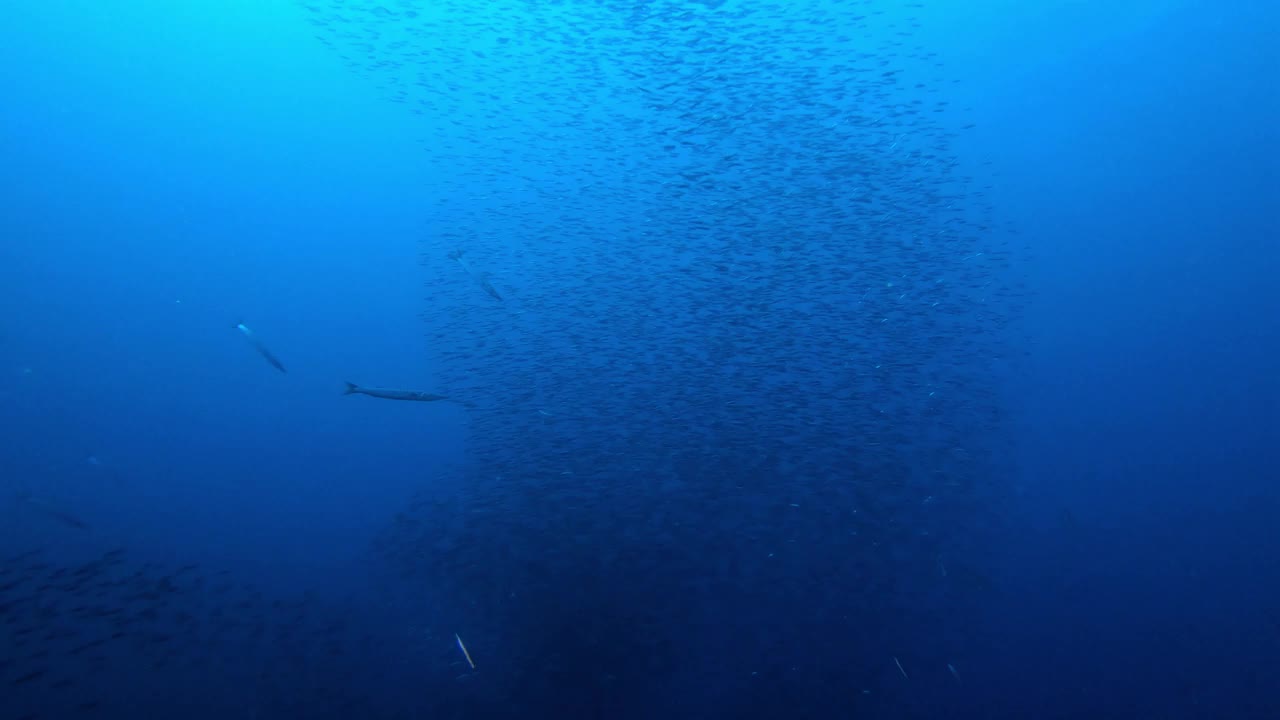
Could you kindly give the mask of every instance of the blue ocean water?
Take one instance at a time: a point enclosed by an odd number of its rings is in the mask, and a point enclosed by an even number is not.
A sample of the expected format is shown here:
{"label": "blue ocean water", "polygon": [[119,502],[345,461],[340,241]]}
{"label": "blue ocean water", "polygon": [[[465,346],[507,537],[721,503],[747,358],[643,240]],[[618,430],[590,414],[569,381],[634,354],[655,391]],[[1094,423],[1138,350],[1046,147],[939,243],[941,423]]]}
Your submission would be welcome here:
{"label": "blue ocean water", "polygon": [[59,0],[0,5],[0,609],[0,718],[1280,718],[1280,293],[1279,10],[1267,2],[1048,0],[1044,2],[371,0]]}

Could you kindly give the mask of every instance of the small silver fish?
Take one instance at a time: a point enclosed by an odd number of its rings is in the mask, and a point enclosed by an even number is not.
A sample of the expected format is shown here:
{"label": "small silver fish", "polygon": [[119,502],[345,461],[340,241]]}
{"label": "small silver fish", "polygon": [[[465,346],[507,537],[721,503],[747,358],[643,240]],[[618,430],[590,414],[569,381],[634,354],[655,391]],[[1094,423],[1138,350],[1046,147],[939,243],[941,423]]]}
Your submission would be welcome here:
{"label": "small silver fish", "polygon": [[459,647],[463,653],[472,670],[477,669],[465,645],[458,634],[455,632],[455,638]]}
{"label": "small silver fish", "polygon": [[448,257],[457,262],[488,295],[499,301],[504,300],[488,279],[488,273],[479,273],[473,270],[463,258],[463,250],[454,250],[449,253]]}
{"label": "small silver fish", "polygon": [[243,323],[238,323],[236,327],[246,338],[258,353],[264,357],[270,364],[278,370],[283,373],[287,372],[280,360],[274,356],[256,336],[252,330]]}

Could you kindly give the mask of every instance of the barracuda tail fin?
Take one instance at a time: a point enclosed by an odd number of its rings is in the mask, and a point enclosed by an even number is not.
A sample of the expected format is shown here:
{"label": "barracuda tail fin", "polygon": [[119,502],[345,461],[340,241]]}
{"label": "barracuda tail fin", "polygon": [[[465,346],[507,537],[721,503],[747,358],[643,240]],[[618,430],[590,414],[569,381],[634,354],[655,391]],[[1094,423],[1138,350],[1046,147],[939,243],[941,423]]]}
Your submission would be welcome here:
{"label": "barracuda tail fin", "polygon": [[352,394],[357,392],[359,388],[356,384],[349,382],[345,382],[346,389],[345,387],[344,395]]}

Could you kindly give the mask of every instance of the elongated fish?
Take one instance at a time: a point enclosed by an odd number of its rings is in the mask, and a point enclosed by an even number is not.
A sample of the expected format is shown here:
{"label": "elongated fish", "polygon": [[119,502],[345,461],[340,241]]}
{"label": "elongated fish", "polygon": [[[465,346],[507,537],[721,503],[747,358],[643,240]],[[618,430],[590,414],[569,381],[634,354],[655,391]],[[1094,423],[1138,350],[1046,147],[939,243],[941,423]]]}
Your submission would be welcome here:
{"label": "elongated fish", "polygon": [[90,525],[78,517],[53,506],[42,500],[34,497],[26,490],[21,490],[18,495],[19,499],[44,514],[70,527],[83,530],[88,530]]}
{"label": "elongated fish", "polygon": [[476,666],[471,657],[465,645],[458,634],[455,632],[455,638],[459,647],[463,653],[472,670],[476,670]]}
{"label": "elongated fish", "polygon": [[498,292],[488,280],[488,273],[479,273],[473,270],[463,258],[463,250],[454,250],[449,253],[449,258],[457,262],[488,295],[501,302],[503,299]]}
{"label": "elongated fish", "polygon": [[252,330],[243,323],[239,323],[236,327],[242,333],[257,352],[261,355],[274,367],[282,373],[288,372],[278,358],[271,353],[256,336]]}
{"label": "elongated fish", "polygon": [[446,396],[416,391],[376,388],[364,388],[350,382],[346,382],[346,389],[343,395],[356,394],[364,394],[374,397],[395,400],[418,401],[429,401],[448,400]]}

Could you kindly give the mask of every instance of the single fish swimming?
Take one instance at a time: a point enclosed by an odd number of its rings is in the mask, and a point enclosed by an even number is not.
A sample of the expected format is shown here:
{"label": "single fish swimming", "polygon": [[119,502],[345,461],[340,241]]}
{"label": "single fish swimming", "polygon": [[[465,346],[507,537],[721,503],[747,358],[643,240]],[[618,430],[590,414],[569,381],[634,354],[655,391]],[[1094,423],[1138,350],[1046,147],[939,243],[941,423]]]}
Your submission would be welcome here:
{"label": "single fish swimming", "polygon": [[456,632],[455,634],[455,638],[459,647],[463,653],[472,670],[477,669],[465,645]]}
{"label": "single fish swimming", "polygon": [[355,394],[363,394],[379,398],[395,400],[420,401],[436,401],[450,399],[446,396],[416,391],[376,388],[366,388],[347,381],[344,395]]}
{"label": "single fish swimming", "polygon": [[256,351],[261,355],[274,367],[282,373],[288,372],[278,358],[271,353],[256,336],[252,330],[243,323],[239,323],[236,327],[246,338]]}
{"label": "single fish swimming", "polygon": [[503,301],[503,299],[489,281],[487,273],[478,273],[471,268],[463,258],[463,250],[454,250],[449,253],[449,258],[457,262],[480,286],[488,295],[499,301]]}
{"label": "single fish swimming", "polygon": [[53,506],[42,500],[31,496],[30,492],[24,489],[19,491],[18,496],[19,500],[36,509],[42,513],[70,527],[83,530],[88,530],[90,525],[78,517]]}

